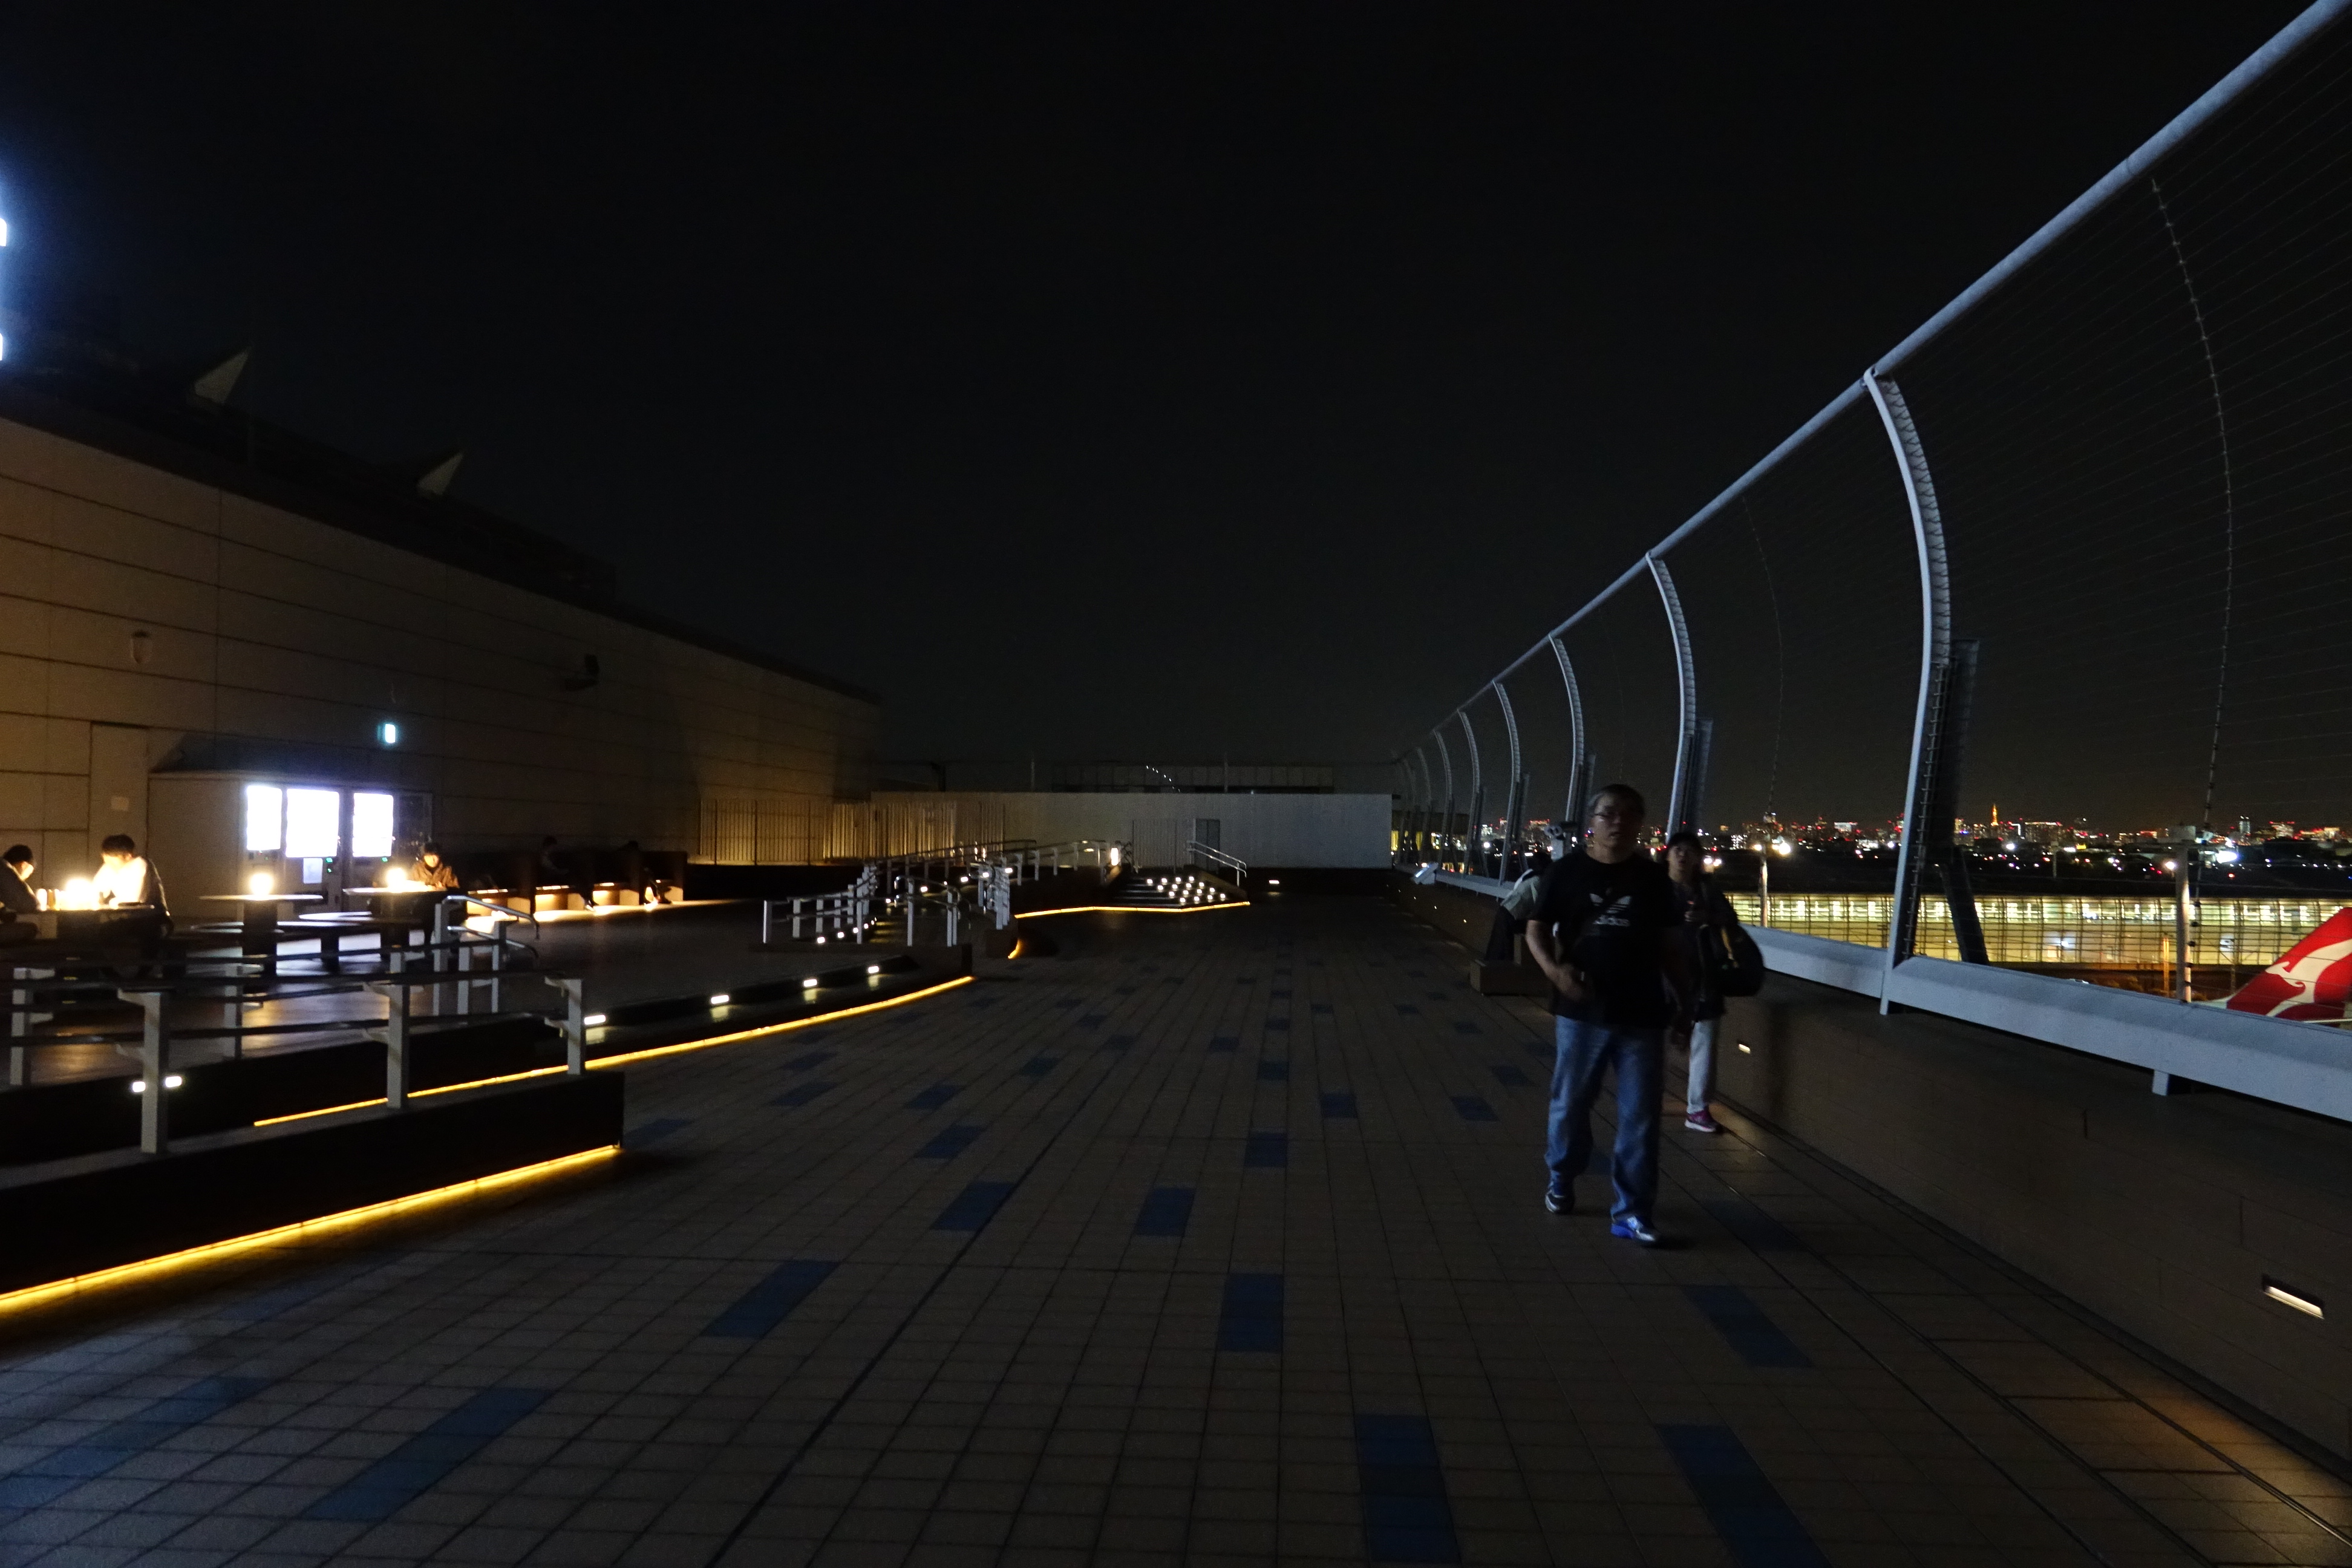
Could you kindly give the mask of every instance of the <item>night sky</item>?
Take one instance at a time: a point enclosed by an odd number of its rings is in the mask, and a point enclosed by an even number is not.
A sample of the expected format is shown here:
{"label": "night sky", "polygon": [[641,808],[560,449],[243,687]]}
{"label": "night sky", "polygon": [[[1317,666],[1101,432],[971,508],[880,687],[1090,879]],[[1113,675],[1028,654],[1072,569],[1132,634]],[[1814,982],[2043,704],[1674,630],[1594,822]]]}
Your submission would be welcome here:
{"label": "night sky", "polygon": [[258,346],[243,397],[264,416],[377,461],[467,448],[457,493],[614,560],[638,600],[884,693],[887,756],[1329,762],[1388,757],[2294,16],[2293,2],[2102,5],[1505,7],[857,5],[666,8],[448,4],[152,5],[14,0],[0,21],[0,207],[13,225],[5,302],[46,313],[119,314],[125,342],[158,362]]}

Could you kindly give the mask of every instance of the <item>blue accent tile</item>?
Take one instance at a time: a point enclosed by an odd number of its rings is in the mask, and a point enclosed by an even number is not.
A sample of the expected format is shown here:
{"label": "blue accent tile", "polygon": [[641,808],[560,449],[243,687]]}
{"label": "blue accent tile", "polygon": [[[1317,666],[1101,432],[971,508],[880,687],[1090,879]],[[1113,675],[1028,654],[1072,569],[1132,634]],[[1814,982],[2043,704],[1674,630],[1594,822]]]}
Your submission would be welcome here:
{"label": "blue accent tile", "polygon": [[1325,1092],[1320,1095],[1321,1113],[1325,1119],[1358,1119],[1359,1113],[1356,1095],[1351,1092]]}
{"label": "blue accent tile", "polygon": [[1354,1424],[1366,1554],[1374,1562],[1455,1563],[1462,1557],[1432,1428],[1423,1417],[1399,1415],[1359,1415]]}
{"label": "blue accent tile", "polygon": [[1254,984],[1257,977],[1250,974],[1244,974],[1235,976],[1235,984],[1244,985]]}
{"label": "blue accent tile", "polygon": [[1135,1224],[1134,1234],[1142,1237],[1181,1237],[1186,1234],[1196,1192],[1191,1187],[1156,1187],[1147,1194]]}
{"label": "blue accent tile", "polygon": [[1530,1080],[1525,1071],[1514,1065],[1497,1064],[1490,1066],[1490,1071],[1498,1083],[1507,1088],[1523,1088],[1530,1086]]}
{"label": "blue accent tile", "polygon": [[379,1522],[435,1486],[547,1398],[544,1391],[510,1388],[484,1389],[304,1510],[304,1519]]}
{"label": "blue accent tile", "polygon": [[1262,1060],[1257,1064],[1256,1076],[1261,1081],[1276,1082],[1287,1082],[1289,1079],[1289,1063],[1286,1060]]}
{"label": "blue accent tile", "polygon": [[816,1081],[800,1085],[773,1099],[770,1103],[775,1106],[793,1108],[805,1106],[835,1087],[831,1082]]}
{"label": "blue accent tile", "polygon": [[1416,1005],[1409,1003],[1400,1002],[1395,1005],[1396,1011],[1399,1016],[1417,1016],[1420,1010]]}
{"label": "blue accent tile", "polygon": [[1124,1050],[1133,1046],[1139,1037],[1133,1034],[1120,1034],[1108,1037],[1103,1041],[1101,1048],[1108,1050]]}
{"label": "blue accent tile", "polygon": [[1287,1168],[1287,1133],[1280,1131],[1254,1131],[1248,1134],[1244,1152],[1244,1163],[1245,1168]]}
{"label": "blue accent tile", "polygon": [[829,1050],[815,1050],[785,1060],[782,1065],[785,1069],[795,1072],[808,1070],[830,1059],[835,1053]]}
{"label": "blue accent tile", "polygon": [[268,1388],[269,1380],[236,1377],[208,1377],[194,1383],[180,1393],[153,1402],[136,1415],[110,1424],[74,1444],[50,1453],[0,1479],[0,1510],[32,1509],[46,1505],[89,1480],[107,1474],[123,1463]]}
{"label": "blue accent tile", "polygon": [[1115,994],[1122,995],[1129,995],[1134,994],[1138,988],[1132,984],[1114,987]]}
{"label": "blue accent tile", "polygon": [[1239,1044],[1238,1036],[1217,1036],[1211,1040],[1208,1049],[1213,1052],[1232,1052],[1237,1050]]}
{"label": "blue accent tile", "polygon": [[1454,1025],[1454,1031],[1459,1035],[1469,1036],[1476,1036],[1483,1032],[1479,1026],[1474,1021],[1464,1019],[1456,1019]]}
{"label": "blue accent tile", "polygon": [[1311,1002],[1310,1008],[1312,1013],[1318,1016],[1331,1016],[1334,1011],[1333,1004],[1327,1002]]}
{"label": "blue accent tile", "polygon": [[984,1228],[1013,1190],[1014,1184],[1005,1182],[978,1181],[968,1184],[934,1222],[932,1229],[977,1233]]}
{"label": "blue accent tile", "polygon": [[689,1125],[691,1119],[680,1118],[663,1118],[644,1123],[625,1132],[623,1140],[625,1148],[644,1148]]}
{"label": "blue accent tile", "polygon": [[1291,988],[1284,987],[1273,989],[1268,993],[1271,999],[1289,999],[1293,994]]}
{"label": "blue accent tile", "polygon": [[1557,1044],[1538,1040],[1528,1040],[1523,1047],[1525,1053],[1549,1067],[1556,1064],[1558,1054]]}
{"label": "blue accent tile", "polygon": [[1699,1205],[1738,1240],[1759,1251],[1804,1251],[1803,1242],[1780,1223],[1747,1198],[1735,1195],[1727,1198],[1702,1198]]}
{"label": "blue accent tile", "polygon": [[1041,1055],[1033,1058],[1019,1069],[1020,1076],[1042,1078],[1058,1065],[1059,1058]]}
{"label": "blue accent tile", "polygon": [[946,1160],[954,1158],[965,1150],[981,1135],[982,1129],[974,1125],[958,1124],[943,1129],[917,1152],[916,1158],[922,1159]]}
{"label": "blue accent tile", "polygon": [[1475,1096],[1453,1096],[1452,1102],[1462,1121],[1472,1122],[1492,1122],[1498,1120],[1496,1112],[1485,1099]]}
{"label": "blue accent tile", "polygon": [[1264,1026],[1266,1031],[1286,1032],[1289,1028],[1291,1020],[1286,1016],[1270,1016],[1265,1020]]}
{"label": "blue accent tile", "polygon": [[1431,1001],[1443,1003],[1449,999],[1447,992],[1440,990],[1431,990],[1425,994],[1426,999]]}
{"label": "blue accent tile", "polygon": [[706,1336],[754,1339],[762,1338],[784,1320],[837,1266],[832,1261],[788,1260],[771,1272],[720,1314],[702,1331]]}
{"label": "blue accent tile", "polygon": [[1217,1346],[1219,1351],[1280,1353],[1284,1344],[1284,1279],[1280,1274],[1234,1273],[1227,1276],[1221,1309]]}
{"label": "blue accent tile", "polygon": [[1795,1515],[1728,1426],[1695,1425],[1660,1425],[1659,1437],[1681,1470],[1708,1518],[1740,1568],[1826,1568],[1827,1561]]}
{"label": "blue accent tile", "polygon": [[1090,1029],[1097,1027],[1107,1021],[1108,1014],[1087,1014],[1076,1020],[1077,1027]]}
{"label": "blue accent tile", "polygon": [[963,1086],[958,1084],[938,1083],[919,1092],[905,1103],[904,1109],[914,1110],[931,1110],[942,1107],[961,1092]]}
{"label": "blue accent tile", "polygon": [[1080,1006],[1083,999],[1074,997],[1058,999],[1052,1004],[1056,1009],[1073,1009]]}
{"label": "blue accent tile", "polygon": [[1748,1364],[1762,1367],[1809,1367],[1813,1364],[1741,1288],[1731,1285],[1685,1285],[1685,1295]]}

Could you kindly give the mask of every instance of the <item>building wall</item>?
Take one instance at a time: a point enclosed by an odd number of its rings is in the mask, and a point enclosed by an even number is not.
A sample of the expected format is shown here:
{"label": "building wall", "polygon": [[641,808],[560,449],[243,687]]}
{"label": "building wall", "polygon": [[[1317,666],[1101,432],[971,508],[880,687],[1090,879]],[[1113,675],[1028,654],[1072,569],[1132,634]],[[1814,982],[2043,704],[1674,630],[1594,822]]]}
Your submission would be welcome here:
{"label": "building wall", "polygon": [[836,833],[837,840],[860,844],[844,854],[894,854],[956,843],[1029,839],[1046,844],[1085,838],[1133,841],[1139,863],[1149,866],[1182,862],[1186,845],[1203,820],[1217,822],[1217,847],[1255,867],[1379,868],[1390,864],[1391,802],[1386,795],[1294,794],[982,793],[877,792],[870,805],[840,808],[852,824]]}
{"label": "building wall", "polygon": [[[708,811],[730,803],[828,830],[836,797],[862,795],[870,785],[879,708],[868,700],[393,547],[315,520],[20,424],[0,419],[0,842],[27,841],[58,877],[87,870],[98,837],[114,830],[146,836],[145,768],[230,771],[430,792],[435,832],[457,849],[523,846],[550,832],[570,841],[700,850]],[[602,668],[593,688],[567,690],[591,653]],[[396,748],[376,745],[375,728],[388,719],[402,728]]]}

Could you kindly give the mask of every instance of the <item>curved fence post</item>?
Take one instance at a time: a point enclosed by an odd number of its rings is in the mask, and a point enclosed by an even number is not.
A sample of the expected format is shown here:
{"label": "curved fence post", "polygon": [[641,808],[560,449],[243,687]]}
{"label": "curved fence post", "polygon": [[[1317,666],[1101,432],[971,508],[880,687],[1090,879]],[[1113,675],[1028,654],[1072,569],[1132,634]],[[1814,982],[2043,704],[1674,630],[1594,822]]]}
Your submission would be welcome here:
{"label": "curved fence post", "polygon": [[1930,798],[1936,795],[1951,666],[1950,605],[1948,564],[1940,512],[1928,464],[1914,421],[1896,383],[1867,372],[1863,379],[1895,450],[1913,524],[1919,568],[1922,622],[1920,667],[1913,736],[1880,1000],[1881,1012],[1888,1010],[1887,983],[1895,967],[1916,949],[1917,891],[1922,866],[1938,833],[1927,821]]}
{"label": "curved fence post", "polygon": [[1586,759],[1585,729],[1580,689],[1570,656],[1558,636],[1549,638],[1562,678],[1570,710],[1571,735],[1570,775],[1565,798],[1562,826],[1572,843],[1576,839],[1581,824],[1583,798],[1588,784],[1584,777]]}
{"label": "curved fence post", "polygon": [[1438,863],[1444,864],[1445,860],[1445,840],[1452,835],[1454,784],[1449,749],[1446,745],[1441,726],[1431,731],[1431,737],[1437,745],[1444,772],[1444,804],[1436,844]]}
{"label": "curved fence post", "polygon": [[1464,730],[1470,767],[1470,804],[1465,836],[1465,870],[1475,873],[1475,858],[1483,847],[1483,789],[1482,766],[1476,737],[1466,707],[1457,710],[1455,716]]}
{"label": "curved fence post", "polygon": [[1678,719],[1676,752],[1666,822],[1669,834],[1690,828],[1695,813],[1691,773],[1696,722],[1696,696],[1694,661],[1685,616],[1673,579],[1662,556],[1653,553],[1645,558],[1661,598],[1675,648],[1678,682]]}
{"label": "curved fence post", "polygon": [[1509,755],[1509,774],[1507,787],[1505,818],[1505,837],[1498,875],[1507,879],[1511,874],[1512,857],[1521,852],[1520,839],[1524,774],[1521,747],[1514,712],[1503,679],[1497,679],[1492,686],[1503,715]]}

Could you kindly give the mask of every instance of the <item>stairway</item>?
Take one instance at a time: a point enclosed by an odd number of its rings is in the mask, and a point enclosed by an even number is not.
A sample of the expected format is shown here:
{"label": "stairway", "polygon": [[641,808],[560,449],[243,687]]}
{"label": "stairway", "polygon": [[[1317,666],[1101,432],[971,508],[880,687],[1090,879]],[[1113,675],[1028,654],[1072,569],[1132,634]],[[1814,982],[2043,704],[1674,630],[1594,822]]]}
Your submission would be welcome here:
{"label": "stairway", "polygon": [[1171,910],[1199,908],[1236,901],[1240,897],[1226,885],[1189,869],[1181,868],[1146,872],[1139,870],[1120,879],[1114,889],[1110,902],[1117,906]]}

